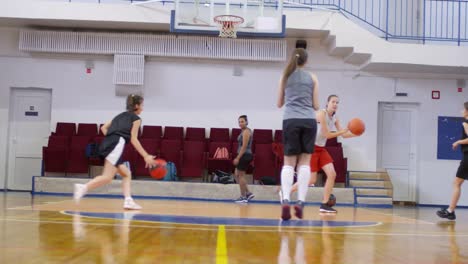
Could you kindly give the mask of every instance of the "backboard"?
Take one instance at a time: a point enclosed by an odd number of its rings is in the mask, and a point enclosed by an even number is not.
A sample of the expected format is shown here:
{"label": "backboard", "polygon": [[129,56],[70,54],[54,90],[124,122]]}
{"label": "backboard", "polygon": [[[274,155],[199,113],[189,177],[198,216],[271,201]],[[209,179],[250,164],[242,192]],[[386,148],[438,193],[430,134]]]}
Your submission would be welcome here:
{"label": "backboard", "polygon": [[275,1],[277,0],[174,0],[175,7],[171,14],[171,32],[191,34],[214,35],[218,35],[220,30],[219,24],[215,22],[214,17],[221,15],[234,15],[243,18],[244,21],[237,28],[237,36],[262,37],[284,37],[285,33],[285,17],[283,14],[283,0]]}

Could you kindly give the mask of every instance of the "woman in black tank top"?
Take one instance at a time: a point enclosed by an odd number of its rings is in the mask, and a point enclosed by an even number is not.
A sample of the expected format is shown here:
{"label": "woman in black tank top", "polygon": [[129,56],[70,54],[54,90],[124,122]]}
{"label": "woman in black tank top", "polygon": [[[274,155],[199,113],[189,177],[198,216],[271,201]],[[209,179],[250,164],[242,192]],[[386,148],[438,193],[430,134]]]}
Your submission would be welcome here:
{"label": "woman in black tank top", "polygon": [[453,191],[450,206],[447,208],[442,208],[441,210],[437,211],[437,215],[442,218],[446,218],[450,220],[456,220],[455,209],[460,198],[461,190],[461,186],[465,180],[468,180],[468,102],[464,102],[464,108],[462,112],[464,119],[461,139],[453,143],[452,147],[456,151],[459,145],[463,155],[463,156],[456,174],[455,180],[453,184]]}
{"label": "woman in black tank top", "polygon": [[131,171],[123,163],[121,158],[125,144],[129,142],[133,145],[137,152],[144,158],[147,167],[155,165],[154,156],[147,153],[138,140],[138,132],[141,125],[141,120],[139,116],[143,110],[143,97],[136,95],[129,95],[127,98],[127,111],[118,115],[111,121],[104,124],[101,129],[105,137],[100,146],[100,156],[105,159],[104,168],[102,174],[85,184],[75,184],[74,189],[74,201],[79,204],[80,199],[89,191],[104,185],[112,181],[117,172],[122,176],[122,186],[125,199],[124,204],[124,209],[138,210],[143,208],[134,202],[131,196]]}

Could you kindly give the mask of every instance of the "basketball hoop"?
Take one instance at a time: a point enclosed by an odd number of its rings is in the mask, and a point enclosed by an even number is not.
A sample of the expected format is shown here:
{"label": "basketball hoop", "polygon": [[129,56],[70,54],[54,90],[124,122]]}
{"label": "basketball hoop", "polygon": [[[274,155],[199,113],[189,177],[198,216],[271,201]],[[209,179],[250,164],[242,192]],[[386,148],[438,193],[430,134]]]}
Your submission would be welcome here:
{"label": "basketball hoop", "polygon": [[236,38],[237,36],[236,31],[237,33],[237,27],[245,21],[242,17],[233,15],[220,15],[215,17],[214,18],[214,22],[218,23],[218,24],[220,28],[220,32],[219,37],[230,38]]}

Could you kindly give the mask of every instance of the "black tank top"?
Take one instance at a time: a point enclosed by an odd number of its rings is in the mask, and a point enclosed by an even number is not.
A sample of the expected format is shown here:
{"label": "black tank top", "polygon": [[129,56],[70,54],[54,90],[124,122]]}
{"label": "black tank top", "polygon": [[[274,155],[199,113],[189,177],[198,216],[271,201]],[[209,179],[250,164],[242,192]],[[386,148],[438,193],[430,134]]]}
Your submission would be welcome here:
{"label": "black tank top", "polygon": [[127,143],[128,143],[131,137],[131,130],[133,126],[133,122],[137,120],[140,120],[140,117],[133,112],[127,111],[118,115],[112,120],[106,136],[110,136],[117,135],[123,137]]}
{"label": "black tank top", "polygon": [[[461,147],[461,151],[466,154],[468,153],[468,144],[462,144]],[[462,135],[461,140],[463,140],[467,138],[468,136],[464,128],[464,126],[462,126]],[[468,124],[468,120],[465,120],[464,123]]]}

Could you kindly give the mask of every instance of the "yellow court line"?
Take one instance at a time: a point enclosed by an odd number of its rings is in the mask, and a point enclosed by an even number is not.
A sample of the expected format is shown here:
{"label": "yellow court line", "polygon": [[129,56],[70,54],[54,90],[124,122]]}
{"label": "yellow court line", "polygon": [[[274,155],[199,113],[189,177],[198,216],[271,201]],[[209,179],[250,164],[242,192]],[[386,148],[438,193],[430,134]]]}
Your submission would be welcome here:
{"label": "yellow court line", "polygon": [[225,230],[225,226],[223,225],[219,225],[218,228],[217,240],[216,255],[216,264],[228,264],[227,252],[226,237]]}

